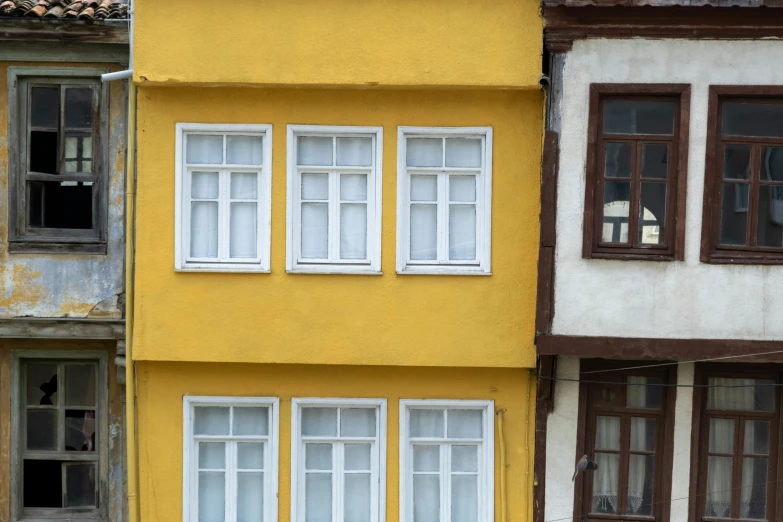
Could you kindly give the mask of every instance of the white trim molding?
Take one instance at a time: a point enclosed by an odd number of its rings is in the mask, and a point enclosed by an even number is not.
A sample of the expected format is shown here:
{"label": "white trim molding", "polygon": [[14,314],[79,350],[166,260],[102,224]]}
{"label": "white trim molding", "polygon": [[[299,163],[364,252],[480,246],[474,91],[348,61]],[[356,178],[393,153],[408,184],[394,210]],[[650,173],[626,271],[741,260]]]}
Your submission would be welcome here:
{"label": "white trim molding", "polygon": [[[271,206],[272,124],[216,124],[176,123],[175,195],[175,270],[185,272],[245,272],[268,273],[270,269],[271,221]],[[217,255],[209,258],[195,258],[190,255],[190,173],[195,170],[218,174],[219,180],[218,197],[214,200],[218,205],[218,224]],[[256,257],[231,257],[229,243],[231,231],[230,220],[230,207],[234,203],[256,203]],[[218,164],[188,164],[186,160],[187,136],[199,134],[223,135],[223,161]],[[249,136],[263,138],[261,164],[238,165],[227,163],[227,136]],[[233,201],[230,190],[232,173],[257,173],[256,197],[249,200]]]}
{"label": "white trim molding", "polygon": [[[286,229],[287,236],[286,269],[288,273],[315,274],[360,274],[381,275],[382,185],[383,127],[303,125],[287,125],[287,196]],[[327,256],[319,259],[306,258],[302,254],[301,213],[302,203],[302,175],[326,175],[327,197],[318,196],[311,201],[327,205]],[[340,224],[342,203],[366,205],[366,257],[362,259],[348,259],[341,256]],[[298,165],[298,145],[300,137],[328,138],[332,140],[331,165]],[[371,138],[372,146],[368,165],[363,161],[352,161],[340,166],[339,142],[341,138]],[[358,197],[343,201],[341,197],[341,175],[366,175],[366,200]],[[354,162],[361,165],[347,165]]]}
{"label": "white trim molding", "polygon": [[[491,245],[492,161],[492,127],[418,127],[398,126],[397,168],[397,231],[396,268],[398,274],[464,275],[491,275]],[[411,259],[410,237],[411,175],[424,176],[437,176],[433,199],[422,202],[436,206],[435,258],[429,260]],[[475,205],[475,259],[451,259],[449,252],[449,207],[454,204]],[[407,166],[407,149],[408,139],[442,139],[440,162],[426,163],[431,166]],[[449,139],[481,140],[480,162],[464,166],[448,166],[447,152]],[[451,200],[450,189],[451,179],[458,176],[475,176],[475,203],[468,200]]]}
{"label": "white trim molding", "polygon": [[[236,473],[237,451],[230,449],[239,442],[264,442],[263,478],[264,482],[263,513],[263,522],[276,522],[278,517],[278,469],[279,439],[279,399],[274,397],[189,396],[183,396],[183,522],[198,522],[198,445],[194,439],[198,438],[198,442],[222,442],[227,444],[225,472],[226,480],[225,499],[235,498],[234,502],[225,502],[225,520],[236,520],[236,482],[231,475]],[[233,426],[234,408],[263,407],[269,408],[267,435],[232,435],[232,430],[226,435],[194,435],[194,413],[197,406],[229,408],[229,425]]]}

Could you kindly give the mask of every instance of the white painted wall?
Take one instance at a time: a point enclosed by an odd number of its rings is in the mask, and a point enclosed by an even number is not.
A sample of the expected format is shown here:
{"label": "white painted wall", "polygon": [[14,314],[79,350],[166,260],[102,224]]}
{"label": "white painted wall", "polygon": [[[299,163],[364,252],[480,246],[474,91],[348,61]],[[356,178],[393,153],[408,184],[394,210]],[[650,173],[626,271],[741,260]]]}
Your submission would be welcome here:
{"label": "white painted wall", "polygon": [[[594,39],[576,41],[565,62],[561,103],[560,164],[558,190],[554,334],[630,337],[783,340],[783,266],[731,266],[702,264],[699,260],[701,230],[708,92],[709,85],[729,84],[783,85],[783,41],[719,41]],[[581,257],[585,183],[589,83],[687,83],[691,85],[691,101],[687,187],[685,260],[681,262],[586,260]]]}

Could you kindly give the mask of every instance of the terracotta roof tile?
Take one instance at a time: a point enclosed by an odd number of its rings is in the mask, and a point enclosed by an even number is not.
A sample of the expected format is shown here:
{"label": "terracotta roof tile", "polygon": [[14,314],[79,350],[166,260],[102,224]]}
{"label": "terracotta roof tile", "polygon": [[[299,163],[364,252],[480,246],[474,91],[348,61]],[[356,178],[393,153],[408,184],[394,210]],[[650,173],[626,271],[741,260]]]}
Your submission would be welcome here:
{"label": "terracotta roof tile", "polygon": [[128,15],[128,7],[127,0],[0,0],[0,17],[28,17],[32,18],[96,20],[111,19],[125,19]]}

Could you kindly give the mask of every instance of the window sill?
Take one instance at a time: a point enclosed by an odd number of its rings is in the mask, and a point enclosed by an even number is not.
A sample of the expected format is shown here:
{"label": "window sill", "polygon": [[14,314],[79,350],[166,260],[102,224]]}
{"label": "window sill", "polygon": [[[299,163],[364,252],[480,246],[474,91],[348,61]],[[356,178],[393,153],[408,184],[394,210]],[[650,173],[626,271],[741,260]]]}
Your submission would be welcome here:
{"label": "window sill", "polygon": [[402,269],[397,270],[397,275],[444,275],[467,276],[492,276],[491,271],[478,268],[455,266],[443,266],[439,267],[435,266],[407,266]]}
{"label": "window sill", "polygon": [[720,251],[701,258],[702,263],[713,264],[740,265],[783,265],[783,253],[779,254],[766,252],[750,252],[728,251]]}
{"label": "window sill", "polygon": [[106,242],[86,242],[82,240],[60,241],[23,240],[15,239],[9,240],[8,247],[9,253],[16,254],[74,254],[107,255],[107,246]]}
{"label": "window sill", "polygon": [[647,261],[670,262],[678,260],[671,254],[660,254],[644,253],[647,251],[643,251],[638,253],[600,252],[593,252],[589,257],[585,257],[585,259],[598,259],[611,260],[634,261]]}
{"label": "window sill", "polygon": [[181,267],[175,267],[175,272],[192,273],[243,273],[266,274],[271,273],[271,270],[260,265],[247,265],[219,264],[187,264]]}
{"label": "window sill", "polygon": [[323,266],[315,266],[311,267],[296,267],[285,270],[287,274],[293,274],[336,275],[377,275],[375,276],[383,275],[383,272],[370,267]]}

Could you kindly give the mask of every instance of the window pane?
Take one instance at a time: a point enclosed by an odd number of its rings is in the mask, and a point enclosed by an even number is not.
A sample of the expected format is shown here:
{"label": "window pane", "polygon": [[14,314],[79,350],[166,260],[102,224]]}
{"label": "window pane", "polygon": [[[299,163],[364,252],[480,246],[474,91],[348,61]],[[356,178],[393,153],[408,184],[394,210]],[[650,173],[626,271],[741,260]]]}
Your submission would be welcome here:
{"label": "window pane", "polygon": [[675,102],[651,101],[612,100],[605,100],[604,104],[603,119],[603,132],[621,134],[654,134],[671,135],[674,131],[674,112]]}
{"label": "window pane", "polygon": [[263,522],[263,512],[264,490],[263,480],[264,474],[255,472],[251,473],[237,473],[237,522]]}
{"label": "window pane", "polygon": [[358,204],[340,204],[340,259],[367,259],[367,205],[363,203]]}
{"label": "window pane", "polygon": [[664,182],[656,182],[654,183],[641,183],[639,227],[638,241],[642,244],[665,244],[666,213],[666,188],[667,184]]}
{"label": "window pane", "polygon": [[420,175],[410,176],[410,197],[411,201],[437,201],[437,176],[430,175],[422,176]]}
{"label": "window pane", "polygon": [[606,181],[604,188],[603,225],[602,230],[602,242],[607,243],[628,243],[628,235],[630,200],[630,183],[626,182]]}
{"label": "window pane", "polygon": [[708,464],[705,508],[705,516],[711,517],[728,518],[731,512],[732,482],[732,457],[724,457],[708,456]]}
{"label": "window pane", "polygon": [[32,405],[56,405],[58,401],[57,394],[57,365],[29,364],[26,365],[27,371],[26,381],[27,387],[27,404]]}
{"label": "window pane", "polygon": [[191,256],[198,258],[217,258],[218,211],[218,202],[213,202],[193,201],[191,204]]}
{"label": "window pane", "polygon": [[605,170],[604,175],[608,178],[630,178],[632,170],[632,160],[633,144],[629,143],[605,143]]}
{"label": "window pane", "polygon": [[254,173],[241,173],[233,172],[231,175],[231,186],[230,193],[232,199],[256,199],[257,197],[258,174]]}
{"label": "window pane", "polygon": [[449,199],[453,202],[476,202],[476,176],[451,175],[449,178]]}
{"label": "window pane", "polygon": [[65,128],[88,128],[92,127],[92,106],[93,90],[89,88],[65,88]]}
{"label": "window pane", "polygon": [[748,180],[750,177],[751,145],[726,145],[724,155],[724,179],[729,179]]}
{"label": "window pane", "polygon": [[337,138],[337,165],[344,166],[368,166],[372,165],[372,138]]}
{"label": "window pane", "polygon": [[455,445],[451,447],[452,454],[451,465],[452,471],[459,472],[478,472],[477,454],[478,446],[465,446]]}
{"label": "window pane", "polygon": [[37,127],[41,127],[53,129],[57,129],[58,124],[59,106],[59,89],[56,87],[31,87],[31,125]]}
{"label": "window pane", "polygon": [[65,367],[65,406],[95,406],[95,388],[96,384],[95,371],[95,366],[91,364],[67,364]]}
{"label": "window pane", "polygon": [[265,407],[234,407],[233,416],[233,435],[254,435],[263,436],[268,434],[268,427],[269,409]]}
{"label": "window pane", "polygon": [[721,220],[721,227],[720,244],[727,245],[746,245],[747,222],[749,191],[749,185],[738,183],[723,183],[723,190]]}
{"label": "window pane", "polygon": [[96,468],[94,463],[67,463],[65,467],[66,497],[65,502],[65,507],[71,507],[96,506]]}
{"label": "window pane", "polygon": [[228,164],[246,165],[261,165],[263,157],[263,138],[259,136],[226,135],[227,161]]}
{"label": "window pane", "polygon": [[371,477],[369,473],[351,474],[345,475],[344,510],[344,522],[369,522],[371,518],[371,488],[370,479]]}
{"label": "window pane", "polygon": [[217,172],[193,172],[191,176],[191,198],[196,199],[217,199],[219,194],[219,176]]}
{"label": "window pane", "polygon": [[758,215],[757,246],[764,247],[773,247],[778,248],[783,247],[783,186],[778,186],[760,185],[759,190]]}
{"label": "window pane", "polygon": [[668,171],[668,145],[664,144],[653,144],[647,143],[642,145],[642,178],[655,179],[666,179]]}
{"label": "window pane", "polygon": [[332,445],[327,443],[310,443],[305,445],[305,461],[306,465],[305,469],[310,470],[332,470]]}
{"label": "window pane", "polygon": [[663,379],[656,377],[634,376],[627,377],[626,406],[630,408],[661,409],[663,400]]}
{"label": "window pane", "polygon": [[656,446],[657,431],[656,428],[656,418],[631,417],[631,434],[630,447],[631,451],[654,451]]}
{"label": "window pane", "polygon": [[300,165],[312,165],[333,166],[333,145],[331,137],[312,137],[302,136],[298,138],[297,163]]}
{"label": "window pane", "polygon": [[26,431],[27,435],[27,450],[57,450],[57,430],[56,425],[57,414],[56,410],[46,409],[48,410],[28,410]]}
{"label": "window pane", "polygon": [[476,205],[460,205],[449,205],[449,260],[472,260],[476,259]]}
{"label": "window pane", "polygon": [[714,453],[732,454],[734,450],[734,420],[728,419],[710,418],[709,448],[709,452]]}
{"label": "window pane", "polygon": [[226,468],[225,463],[225,442],[198,442],[198,467],[201,469],[222,470]]}
{"label": "window pane", "polygon": [[442,139],[438,138],[408,138],[406,144],[406,164],[410,167],[433,167],[442,166]]}
{"label": "window pane", "polygon": [[444,436],[444,410],[410,409],[410,437],[437,437],[439,438]]}
{"label": "window pane", "polygon": [[435,472],[439,471],[440,453],[440,445],[413,445],[413,470],[416,472]]}
{"label": "window pane", "polygon": [[740,518],[745,519],[765,519],[767,498],[768,480],[768,457],[760,457],[746,458],[743,459],[742,476],[742,485],[740,507]]}
{"label": "window pane", "polygon": [[66,451],[95,451],[96,447],[96,441],[95,439],[96,431],[95,410],[66,410],[65,414],[64,441]]}
{"label": "window pane", "polygon": [[598,469],[593,472],[593,491],[591,507],[591,512],[595,513],[616,514],[618,505],[619,454],[595,453],[595,460],[598,465]]}
{"label": "window pane", "polygon": [[193,164],[221,164],[223,161],[223,135],[188,134],[186,137],[186,162]]}
{"label": "window pane", "polygon": [[328,174],[302,174],[301,178],[302,190],[301,197],[305,200],[328,200]]}
{"label": "window pane", "polygon": [[710,386],[708,390],[708,408],[722,410],[775,411],[775,389],[773,380],[763,379],[716,378],[710,378],[708,382]]}
{"label": "window pane", "polygon": [[331,522],[332,516],[332,478],[331,474],[320,473],[316,474],[308,473],[305,479],[305,522]]}
{"label": "window pane", "polygon": [[772,103],[723,102],[721,107],[722,115],[722,135],[773,137],[783,137],[783,105]]}
{"label": "window pane", "polygon": [[224,522],[225,512],[225,473],[221,472],[199,472],[198,487],[198,504],[199,522]]}
{"label": "window pane", "polygon": [[340,174],[340,199],[346,201],[367,201],[367,174]]}
{"label": "window pane", "polygon": [[652,516],[652,510],[654,483],[654,455],[640,455],[630,454],[629,459],[628,494],[627,499],[627,514],[631,515],[648,516]]}
{"label": "window pane", "polygon": [[24,460],[23,469],[23,507],[59,508],[63,507],[62,482],[62,462],[53,460]]}
{"label": "window pane", "polygon": [[199,406],[194,408],[195,412],[194,435],[229,435],[229,407],[203,407]]}
{"label": "window pane", "polygon": [[468,167],[479,168],[481,165],[481,139],[446,138],[446,167]]}
{"label": "window pane", "polygon": [[32,172],[55,174],[59,174],[58,136],[58,132],[38,131],[30,131],[29,156],[29,165]]}
{"label": "window pane", "polygon": [[340,414],[340,436],[347,437],[374,437],[376,433],[376,410],[373,408],[342,408]]}
{"label": "window pane", "polygon": [[91,173],[92,165],[92,137],[71,133],[66,133],[65,142],[65,169],[66,173]]}
{"label": "window pane", "polygon": [[230,203],[230,258],[253,258],[257,257],[257,203]]}
{"label": "window pane", "polygon": [[478,487],[477,483],[478,479],[477,475],[452,475],[451,508],[452,522],[477,522],[478,518]]}
{"label": "window pane", "polygon": [[337,408],[317,408],[309,407],[302,409],[302,434],[306,436],[337,436]]}
{"label": "window pane", "polygon": [[328,258],[328,203],[302,203],[301,232],[301,258],[324,259]]}
{"label": "window pane", "polygon": [[250,469],[259,470],[264,468],[264,443],[237,443],[237,465],[238,469]]}
{"label": "window pane", "polygon": [[779,147],[762,147],[761,154],[761,175],[760,179],[763,181],[783,182],[783,148]]}
{"label": "window pane", "polygon": [[447,410],[448,422],[448,438],[482,438],[482,428],[483,412],[479,410],[465,410],[454,409]]}
{"label": "window pane", "polygon": [[28,197],[29,225],[35,227],[77,229],[91,229],[93,225],[93,187],[82,184],[63,185],[58,181],[49,181],[43,182],[27,181]]}
{"label": "window pane", "polygon": [[438,475],[413,475],[413,508],[414,522],[438,522],[440,519],[440,484]]}
{"label": "window pane", "polygon": [[770,422],[761,420],[745,420],[744,443],[744,454],[749,455],[769,455],[770,430]]}
{"label": "window pane", "polygon": [[410,206],[410,258],[413,260],[433,260],[437,259],[437,205],[428,205],[416,204]]}
{"label": "window pane", "polygon": [[369,471],[371,468],[371,444],[344,444],[344,470],[357,470],[361,471],[365,470]]}
{"label": "window pane", "polygon": [[596,416],[596,424],[595,449],[620,450],[620,427],[621,421],[620,417]]}

